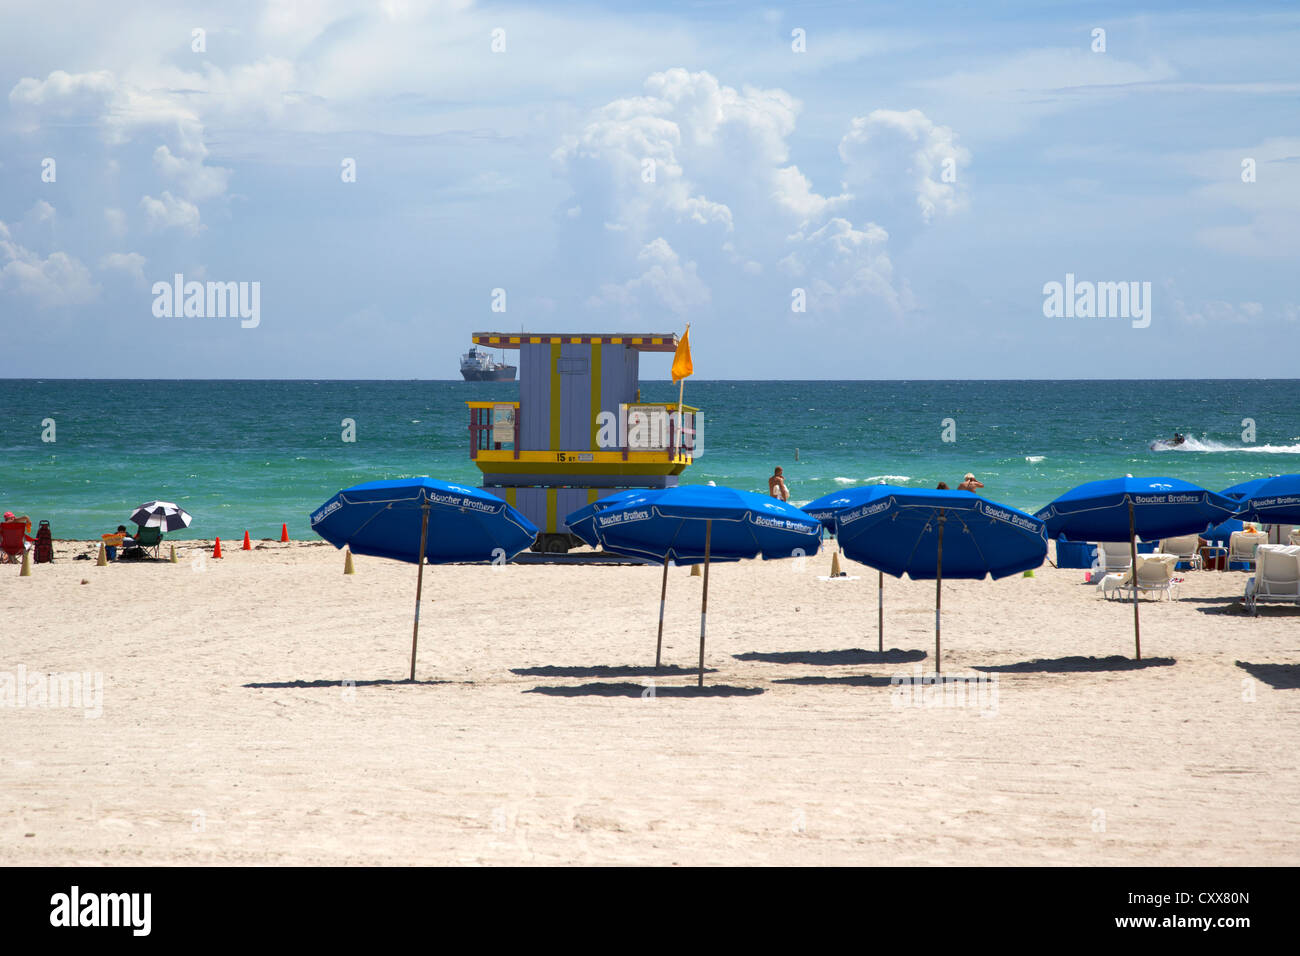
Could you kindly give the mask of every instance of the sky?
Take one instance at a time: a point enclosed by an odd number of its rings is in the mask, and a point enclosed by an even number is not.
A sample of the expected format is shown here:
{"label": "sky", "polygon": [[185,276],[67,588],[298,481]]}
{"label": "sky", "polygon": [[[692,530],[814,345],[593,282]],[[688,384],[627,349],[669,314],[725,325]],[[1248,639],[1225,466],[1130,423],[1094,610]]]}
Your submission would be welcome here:
{"label": "sky", "polygon": [[[218,3],[0,2],[0,377],[450,379],[474,331],[680,332],[690,323],[696,377],[711,379],[876,379],[1297,377],[1300,350],[1300,4],[738,3],[475,3],[468,0],[284,0]],[[243,284],[245,314],[222,315],[206,284]],[[177,277],[200,285],[187,310],[167,293]],[[642,377],[667,378],[669,356],[647,356]]]}

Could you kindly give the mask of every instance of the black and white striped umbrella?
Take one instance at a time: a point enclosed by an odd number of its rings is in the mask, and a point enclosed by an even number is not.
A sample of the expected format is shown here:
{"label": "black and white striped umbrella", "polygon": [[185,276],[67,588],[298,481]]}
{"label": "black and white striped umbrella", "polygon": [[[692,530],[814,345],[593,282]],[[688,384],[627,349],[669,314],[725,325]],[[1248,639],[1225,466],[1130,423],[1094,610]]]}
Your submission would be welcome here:
{"label": "black and white striped umbrella", "polygon": [[165,532],[190,526],[192,516],[173,502],[151,501],[138,507],[129,518],[132,522],[143,527],[159,527]]}

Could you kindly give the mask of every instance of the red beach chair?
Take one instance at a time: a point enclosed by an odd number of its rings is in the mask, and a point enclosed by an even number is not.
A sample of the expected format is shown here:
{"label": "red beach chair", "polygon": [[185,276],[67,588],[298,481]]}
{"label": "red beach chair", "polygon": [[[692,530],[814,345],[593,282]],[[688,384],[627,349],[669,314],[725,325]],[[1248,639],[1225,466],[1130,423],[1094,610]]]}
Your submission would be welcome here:
{"label": "red beach chair", "polygon": [[10,521],[0,524],[0,563],[14,563],[21,558],[25,549],[26,530],[27,526],[25,522],[19,521]]}

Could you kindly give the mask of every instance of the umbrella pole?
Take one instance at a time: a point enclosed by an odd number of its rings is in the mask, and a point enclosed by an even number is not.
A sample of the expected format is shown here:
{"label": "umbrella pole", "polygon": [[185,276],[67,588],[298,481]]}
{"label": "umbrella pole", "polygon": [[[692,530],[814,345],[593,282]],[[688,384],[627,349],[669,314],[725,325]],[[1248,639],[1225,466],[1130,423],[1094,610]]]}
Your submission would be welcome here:
{"label": "umbrella pole", "polygon": [[940,672],[940,640],[942,565],[942,552],[944,524],[946,520],[942,509],[940,509],[938,520],[938,535],[936,581],[935,655],[936,675]]}
{"label": "umbrella pole", "polygon": [[1131,573],[1133,589],[1133,602],[1135,642],[1136,659],[1141,661],[1139,611],[1138,596],[1135,533],[1134,510],[1133,502],[1131,496],[1128,504],[1130,527],[1131,564]]}
{"label": "umbrella pole", "polygon": [[878,651],[883,654],[883,571],[878,571]]}
{"label": "umbrella pole", "polygon": [[418,638],[423,569],[425,561],[430,504],[426,500],[422,506],[422,518],[421,539],[418,565],[417,584],[410,671],[410,681],[414,682],[415,678],[416,657]]}
{"label": "umbrella pole", "polygon": [[656,669],[660,666],[666,595],[666,589],[668,577],[669,558],[665,556],[663,567],[663,575],[661,591],[661,597],[659,613],[658,636],[656,652]]}
{"label": "umbrella pole", "polygon": [[711,532],[712,519],[708,519],[706,525],[705,556],[703,582],[703,592],[701,618],[699,664],[699,670],[697,686],[703,687],[705,641],[706,629],[708,586],[710,562]]}

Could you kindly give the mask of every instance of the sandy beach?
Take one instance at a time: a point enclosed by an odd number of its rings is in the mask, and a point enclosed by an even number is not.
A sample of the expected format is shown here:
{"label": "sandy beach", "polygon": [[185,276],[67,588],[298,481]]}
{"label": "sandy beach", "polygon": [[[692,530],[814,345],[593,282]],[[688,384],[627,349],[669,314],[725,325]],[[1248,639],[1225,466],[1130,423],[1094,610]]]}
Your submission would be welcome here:
{"label": "sandy beach", "polygon": [[[1300,726],[1300,609],[1267,608],[1254,620],[1238,607],[1245,573],[1188,572],[1177,601],[1142,603],[1143,663],[1134,664],[1131,607],[1104,600],[1079,571],[1041,567],[1033,578],[944,583],[943,672],[981,678],[960,706],[893,681],[933,667],[933,582],[885,581],[885,659],[876,654],[876,572],[845,562],[857,580],[826,581],[828,552],[803,562],[719,564],[711,570],[706,690],[694,691],[701,578],[671,571],[663,672],[653,670],[659,570],[627,566],[426,567],[417,683],[403,683],[409,663],[415,566],[357,557],[355,576],[343,576],[343,555],[325,544],[268,543],[212,561],[209,544],[182,542],[178,564],[73,561],[93,545],[60,542],[56,564],[0,571],[5,628],[0,674],[11,674],[0,758],[0,860],[7,864],[846,864],[1295,865],[1300,859],[1296,733]],[[79,706],[50,707],[13,697],[19,675],[102,674],[102,701],[86,677]]]}

